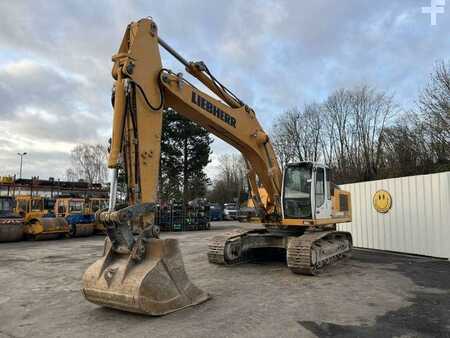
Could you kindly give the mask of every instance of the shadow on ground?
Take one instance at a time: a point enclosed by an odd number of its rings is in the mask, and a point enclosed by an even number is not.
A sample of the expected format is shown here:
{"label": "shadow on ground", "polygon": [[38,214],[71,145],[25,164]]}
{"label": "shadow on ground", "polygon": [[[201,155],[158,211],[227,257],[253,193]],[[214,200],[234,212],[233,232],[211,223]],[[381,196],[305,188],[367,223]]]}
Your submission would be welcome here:
{"label": "shadow on ground", "polygon": [[300,325],[319,337],[395,337],[402,336],[425,337],[450,337],[450,275],[448,271],[448,261],[386,254],[375,255],[365,251],[357,251],[352,259],[362,263],[379,264],[387,265],[383,269],[390,270],[394,269],[412,280],[421,291],[416,291],[408,301],[413,304],[395,311],[388,312],[382,316],[377,317],[375,325],[369,326],[338,325],[333,323],[308,321],[297,321]]}

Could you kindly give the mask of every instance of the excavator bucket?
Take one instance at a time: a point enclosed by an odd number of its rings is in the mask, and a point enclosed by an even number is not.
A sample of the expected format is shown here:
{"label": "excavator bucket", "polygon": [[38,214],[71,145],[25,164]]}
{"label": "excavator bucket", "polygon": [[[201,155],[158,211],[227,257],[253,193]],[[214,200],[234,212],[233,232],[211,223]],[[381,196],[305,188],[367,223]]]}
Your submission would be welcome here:
{"label": "excavator bucket", "polygon": [[120,254],[112,249],[111,242],[108,237],[105,241],[104,255],[87,269],[83,277],[83,287],[82,291],[86,299],[96,304],[121,310],[155,316],[160,316],[191,306],[201,303],[209,299],[209,295],[201,290],[191,283],[185,271],[177,239],[149,239],[142,244],[140,260],[136,260],[131,253]]}

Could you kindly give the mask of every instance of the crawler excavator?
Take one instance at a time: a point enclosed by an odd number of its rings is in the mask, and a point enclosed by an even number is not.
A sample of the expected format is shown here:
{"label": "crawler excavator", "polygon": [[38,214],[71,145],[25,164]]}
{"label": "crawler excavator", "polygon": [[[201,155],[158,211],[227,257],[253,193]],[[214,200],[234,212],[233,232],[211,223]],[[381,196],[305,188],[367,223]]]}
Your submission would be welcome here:
{"label": "crawler excavator", "polygon": [[[331,172],[326,166],[312,162],[290,164],[281,171],[270,140],[262,128],[253,110],[217,80],[203,62],[188,62],[159,36],[157,26],[152,19],[146,18],[129,24],[117,53],[113,57],[112,75],[115,80],[113,95],[114,111],[112,137],[108,165],[111,171],[109,210],[98,213],[98,218],[105,226],[107,234],[103,256],[86,271],[83,277],[83,294],[90,301],[104,306],[151,315],[162,315],[206,301],[210,297],[190,282],[185,271],[177,241],[173,239],[159,239],[159,229],[154,223],[155,203],[159,169],[162,113],[163,109],[171,108],[198,124],[239,150],[245,158],[253,200],[265,228],[234,231],[211,239],[207,255],[210,263],[230,265],[253,258],[261,248],[278,248],[286,251],[288,267],[295,273],[315,274],[324,266],[333,262],[350,252],[352,245],[350,233],[337,231],[335,224],[352,220],[349,192],[331,188]],[[185,70],[213,93],[209,94],[187,81],[181,74],[162,67],[159,45],[184,65]],[[117,210],[115,206],[118,169],[124,171],[127,182],[128,207]],[[265,189],[267,196],[264,202],[259,194],[258,185]],[[140,234],[134,236],[132,230],[137,225]]]}

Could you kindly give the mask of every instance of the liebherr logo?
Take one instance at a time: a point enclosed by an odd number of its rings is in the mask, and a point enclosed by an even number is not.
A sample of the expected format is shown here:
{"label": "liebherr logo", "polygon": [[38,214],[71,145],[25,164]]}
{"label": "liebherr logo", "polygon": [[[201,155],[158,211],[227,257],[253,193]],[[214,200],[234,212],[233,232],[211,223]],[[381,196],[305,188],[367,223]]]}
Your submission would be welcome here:
{"label": "liebherr logo", "polygon": [[223,111],[201,96],[197,95],[193,90],[192,95],[192,102],[203,109],[212,114],[216,117],[220,119],[229,125],[235,128],[236,128],[236,124],[237,120],[233,117]]}

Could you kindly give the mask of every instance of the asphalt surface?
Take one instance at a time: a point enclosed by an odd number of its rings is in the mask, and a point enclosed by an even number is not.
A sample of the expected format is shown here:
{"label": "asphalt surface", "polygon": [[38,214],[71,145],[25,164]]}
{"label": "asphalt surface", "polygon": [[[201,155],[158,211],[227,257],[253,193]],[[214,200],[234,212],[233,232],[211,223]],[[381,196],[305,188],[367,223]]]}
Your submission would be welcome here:
{"label": "asphalt surface", "polygon": [[315,277],[294,275],[285,266],[284,261],[275,259],[231,267],[225,267],[209,264],[206,257],[207,242],[210,237],[231,228],[231,222],[213,223],[211,231],[163,234],[163,237],[173,237],[179,239],[187,271],[193,283],[212,295],[212,299],[198,306],[185,309],[163,317],[147,317],[100,307],[85,301],[80,292],[81,277],[85,269],[102,254],[103,237],[35,242],[0,243],[0,337],[450,337],[450,265],[449,261],[355,250],[352,258],[341,262]]}

